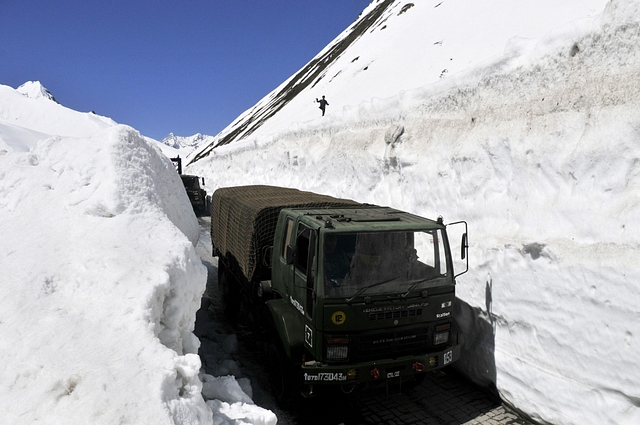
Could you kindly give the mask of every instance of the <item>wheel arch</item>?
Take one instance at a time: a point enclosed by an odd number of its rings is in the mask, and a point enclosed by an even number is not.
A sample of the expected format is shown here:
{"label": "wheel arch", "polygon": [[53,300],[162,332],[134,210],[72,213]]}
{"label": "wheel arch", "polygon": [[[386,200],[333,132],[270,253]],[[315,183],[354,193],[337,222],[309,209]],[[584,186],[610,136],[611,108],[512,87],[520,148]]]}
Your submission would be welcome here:
{"label": "wheel arch", "polygon": [[276,299],[267,302],[268,316],[271,322],[271,333],[270,338],[277,338],[281,345],[285,353],[292,362],[299,361],[297,356],[302,355],[303,347],[304,327],[299,312],[292,308],[287,299]]}

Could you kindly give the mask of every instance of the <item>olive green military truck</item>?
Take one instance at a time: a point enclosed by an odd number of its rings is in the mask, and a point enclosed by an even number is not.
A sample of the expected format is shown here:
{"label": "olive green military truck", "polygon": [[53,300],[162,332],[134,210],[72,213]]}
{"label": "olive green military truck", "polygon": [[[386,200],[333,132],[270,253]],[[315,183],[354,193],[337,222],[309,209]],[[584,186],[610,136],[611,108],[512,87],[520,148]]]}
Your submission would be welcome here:
{"label": "olive green military truck", "polygon": [[[346,392],[371,384],[382,384],[392,393],[421,381],[427,372],[442,368],[456,361],[460,355],[454,321],[455,278],[446,227],[441,218],[435,221],[387,207],[375,206],[292,189],[268,186],[244,186],[217,189],[212,196],[211,231],[213,255],[218,257],[218,282],[225,313],[231,318],[236,317],[242,305],[266,337],[269,365],[276,398],[282,403],[299,395],[312,396],[324,387],[342,388]],[[463,226],[461,258],[467,258],[466,222],[457,222]]]}
{"label": "olive green military truck", "polygon": [[209,197],[206,192],[202,187],[204,184],[204,177],[201,177],[193,175],[186,175],[182,174],[180,176],[192,206],[196,215],[209,215]]}
{"label": "olive green military truck", "polygon": [[182,174],[182,159],[178,156],[174,158],[170,158],[181,178],[182,182],[195,214],[198,216],[205,215],[209,215],[210,209],[210,196],[203,187],[205,183],[204,177],[201,177],[193,175],[186,175]]}

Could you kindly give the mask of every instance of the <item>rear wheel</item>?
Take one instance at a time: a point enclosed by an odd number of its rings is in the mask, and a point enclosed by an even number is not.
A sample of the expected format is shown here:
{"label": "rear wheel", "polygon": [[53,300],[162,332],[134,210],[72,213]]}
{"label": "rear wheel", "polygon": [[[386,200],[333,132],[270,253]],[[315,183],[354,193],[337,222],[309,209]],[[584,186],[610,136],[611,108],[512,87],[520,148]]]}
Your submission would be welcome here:
{"label": "rear wheel", "polygon": [[240,307],[240,292],[237,283],[229,276],[227,271],[223,264],[219,263],[218,272],[218,287],[221,297],[223,307],[223,311],[226,317],[231,321],[236,321]]}

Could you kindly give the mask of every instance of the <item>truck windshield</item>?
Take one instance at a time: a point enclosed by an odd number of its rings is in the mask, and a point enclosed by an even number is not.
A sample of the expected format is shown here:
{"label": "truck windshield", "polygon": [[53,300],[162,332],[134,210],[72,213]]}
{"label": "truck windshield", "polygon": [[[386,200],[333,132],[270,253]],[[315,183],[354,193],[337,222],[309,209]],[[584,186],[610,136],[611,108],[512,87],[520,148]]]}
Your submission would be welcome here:
{"label": "truck windshield", "polygon": [[325,234],[323,253],[325,296],[332,298],[352,297],[356,295],[402,294],[409,290],[421,290],[427,287],[444,285],[449,281],[443,278],[449,275],[447,257],[442,230],[436,229],[430,231],[384,232],[336,234]]}
{"label": "truck windshield", "polygon": [[185,175],[181,176],[185,188],[190,189],[199,189],[199,181],[198,177],[190,176],[183,176]]}

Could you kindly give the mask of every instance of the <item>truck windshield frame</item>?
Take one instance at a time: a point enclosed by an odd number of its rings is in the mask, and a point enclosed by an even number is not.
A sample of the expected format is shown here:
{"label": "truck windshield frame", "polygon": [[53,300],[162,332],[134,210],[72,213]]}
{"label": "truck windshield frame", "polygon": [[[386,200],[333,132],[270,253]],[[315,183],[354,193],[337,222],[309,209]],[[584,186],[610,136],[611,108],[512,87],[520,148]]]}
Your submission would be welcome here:
{"label": "truck windshield frame", "polygon": [[412,291],[421,291],[429,287],[443,286],[451,284],[452,271],[445,234],[441,228],[428,230],[388,231],[373,232],[325,233],[322,239],[320,271],[322,275],[318,281],[323,283],[325,298],[353,298],[360,296],[407,294]]}
{"label": "truck windshield frame", "polygon": [[200,189],[200,182],[198,177],[196,176],[192,176],[182,175],[181,177],[185,188],[192,190],[196,190]]}

